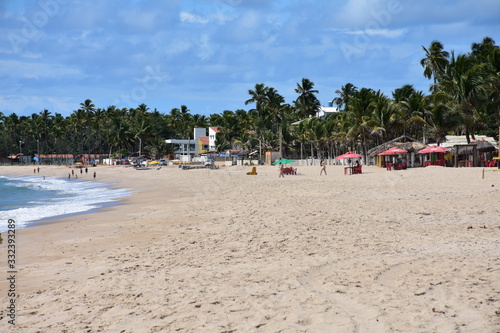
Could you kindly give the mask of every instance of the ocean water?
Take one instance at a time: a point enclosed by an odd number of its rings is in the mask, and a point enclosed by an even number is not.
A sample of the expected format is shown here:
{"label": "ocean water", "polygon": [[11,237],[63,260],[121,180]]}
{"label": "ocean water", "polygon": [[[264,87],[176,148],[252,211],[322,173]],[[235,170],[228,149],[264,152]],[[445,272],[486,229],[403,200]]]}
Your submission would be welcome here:
{"label": "ocean water", "polygon": [[20,177],[10,176],[0,176],[0,232],[7,231],[7,219],[15,219],[17,228],[22,228],[33,225],[37,222],[50,220],[64,215],[82,213],[115,203],[121,198],[131,194],[130,190],[110,188],[107,184],[90,181],[81,181],[47,177],[43,179],[41,175]]}

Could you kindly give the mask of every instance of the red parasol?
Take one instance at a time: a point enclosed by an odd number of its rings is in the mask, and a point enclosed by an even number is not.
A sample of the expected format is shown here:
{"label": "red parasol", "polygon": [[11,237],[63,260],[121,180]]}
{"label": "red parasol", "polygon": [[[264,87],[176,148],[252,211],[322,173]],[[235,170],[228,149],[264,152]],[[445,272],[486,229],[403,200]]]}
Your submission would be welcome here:
{"label": "red parasol", "polygon": [[407,154],[407,151],[403,149],[395,147],[393,147],[377,155],[392,155]]}
{"label": "red parasol", "polygon": [[347,159],[360,158],[364,156],[359,154],[358,154],[354,152],[349,152],[342,155],[337,156],[336,158],[339,159]]}
{"label": "red parasol", "polygon": [[434,146],[429,146],[417,152],[420,154],[435,153],[443,153],[450,148],[439,146],[438,146],[432,145]]}

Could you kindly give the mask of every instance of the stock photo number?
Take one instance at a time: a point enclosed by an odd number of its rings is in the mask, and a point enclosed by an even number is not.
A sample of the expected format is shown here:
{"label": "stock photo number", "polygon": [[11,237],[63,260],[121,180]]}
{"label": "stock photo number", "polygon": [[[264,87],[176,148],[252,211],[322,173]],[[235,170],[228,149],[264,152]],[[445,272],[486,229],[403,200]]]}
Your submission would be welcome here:
{"label": "stock photo number", "polygon": [[[16,289],[16,277],[17,273],[16,264],[16,237],[15,220],[9,218],[8,222],[7,241],[6,239],[7,247],[7,276],[8,284],[7,291],[8,303],[6,307],[6,316],[9,324],[15,325],[16,315],[16,302],[17,298]],[[0,313],[0,318],[4,318],[3,309]]]}

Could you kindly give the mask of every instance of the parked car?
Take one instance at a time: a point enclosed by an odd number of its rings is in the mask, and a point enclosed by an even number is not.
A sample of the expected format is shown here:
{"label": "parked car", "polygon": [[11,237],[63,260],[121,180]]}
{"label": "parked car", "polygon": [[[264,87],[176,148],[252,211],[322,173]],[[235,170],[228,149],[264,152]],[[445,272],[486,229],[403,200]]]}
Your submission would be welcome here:
{"label": "parked car", "polygon": [[168,165],[168,160],[162,159],[160,159],[159,162],[160,165],[166,165],[164,166]]}

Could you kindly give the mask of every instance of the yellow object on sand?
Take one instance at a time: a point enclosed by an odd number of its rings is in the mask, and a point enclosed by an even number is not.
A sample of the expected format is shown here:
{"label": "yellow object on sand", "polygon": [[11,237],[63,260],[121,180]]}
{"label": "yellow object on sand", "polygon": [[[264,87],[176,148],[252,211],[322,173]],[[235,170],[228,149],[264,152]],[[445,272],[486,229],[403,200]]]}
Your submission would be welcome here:
{"label": "yellow object on sand", "polygon": [[247,172],[247,175],[257,175],[256,168],[257,167],[253,167],[251,172]]}

